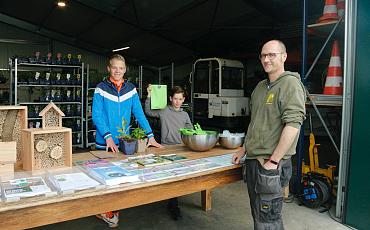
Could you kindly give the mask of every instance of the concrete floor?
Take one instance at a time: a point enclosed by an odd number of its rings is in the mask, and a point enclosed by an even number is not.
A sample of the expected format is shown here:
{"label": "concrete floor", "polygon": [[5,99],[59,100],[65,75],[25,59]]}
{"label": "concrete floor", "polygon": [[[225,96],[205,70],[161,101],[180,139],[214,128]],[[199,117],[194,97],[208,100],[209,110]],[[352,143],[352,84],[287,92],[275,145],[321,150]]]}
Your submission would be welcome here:
{"label": "concrete floor", "polygon": [[[179,198],[180,207],[182,212],[182,219],[174,222],[168,215],[165,201],[155,203],[138,207],[127,209],[120,212],[120,225],[117,229],[156,229],[160,230],[175,229],[184,229],[188,230],[197,229],[228,230],[249,229],[253,229],[253,224],[249,204],[249,199],[244,182],[238,182],[214,190],[212,200],[212,210],[208,212],[204,212],[200,207],[200,193],[192,194]],[[284,224],[286,230],[343,230],[348,228],[336,222],[329,217],[328,213],[320,213],[316,210],[310,209],[306,207],[297,205],[297,201],[292,203],[285,203],[283,209]],[[104,222],[93,217],[88,217],[75,220],[37,228],[39,230],[51,229],[56,230],[74,230],[81,229],[88,230],[109,229]]]}

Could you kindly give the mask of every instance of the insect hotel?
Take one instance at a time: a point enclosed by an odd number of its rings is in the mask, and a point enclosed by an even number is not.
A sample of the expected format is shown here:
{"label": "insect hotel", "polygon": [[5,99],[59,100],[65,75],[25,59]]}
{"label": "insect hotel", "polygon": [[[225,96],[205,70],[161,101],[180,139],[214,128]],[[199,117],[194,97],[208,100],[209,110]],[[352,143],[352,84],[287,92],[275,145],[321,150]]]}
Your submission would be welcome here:
{"label": "insect hotel", "polygon": [[23,170],[34,170],[59,167],[72,167],[72,132],[70,128],[62,127],[62,118],[64,114],[54,103],[50,102],[39,114],[42,118],[42,128],[34,128],[22,130],[23,158]]}
{"label": "insect hotel", "polygon": [[21,129],[25,129],[27,126],[27,106],[0,106],[0,175],[4,174],[2,173],[14,172],[14,166],[17,168],[22,166],[22,154]]}

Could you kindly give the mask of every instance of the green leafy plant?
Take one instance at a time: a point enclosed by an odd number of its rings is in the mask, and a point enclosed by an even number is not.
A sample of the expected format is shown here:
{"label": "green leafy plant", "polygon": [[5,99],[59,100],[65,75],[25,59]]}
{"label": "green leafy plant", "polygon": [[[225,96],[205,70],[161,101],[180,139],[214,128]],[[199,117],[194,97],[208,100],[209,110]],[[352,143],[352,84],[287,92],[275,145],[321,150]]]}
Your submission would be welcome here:
{"label": "green leafy plant", "polygon": [[123,117],[122,119],[122,122],[121,127],[117,127],[117,130],[119,134],[117,137],[118,139],[122,139],[127,141],[128,142],[134,141],[136,139],[134,138],[129,134],[129,130],[131,126],[130,125],[126,127],[127,122],[126,121]]}
{"label": "green leafy plant", "polygon": [[145,131],[142,128],[138,127],[136,128],[131,132],[131,136],[136,139],[139,140],[145,139],[146,137]]}

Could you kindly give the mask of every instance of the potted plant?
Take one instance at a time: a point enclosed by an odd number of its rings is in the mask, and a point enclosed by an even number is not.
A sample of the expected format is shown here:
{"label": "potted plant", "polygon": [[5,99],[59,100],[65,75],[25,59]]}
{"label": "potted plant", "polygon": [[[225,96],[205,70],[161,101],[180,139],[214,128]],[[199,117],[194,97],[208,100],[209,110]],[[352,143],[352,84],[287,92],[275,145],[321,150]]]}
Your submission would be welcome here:
{"label": "potted plant", "polygon": [[138,127],[131,132],[131,136],[137,140],[137,147],[136,152],[140,153],[145,152],[147,145],[147,140],[145,132],[142,128]]}
{"label": "potted plant", "polygon": [[118,131],[119,135],[117,137],[119,140],[119,149],[126,155],[131,155],[135,153],[137,142],[137,140],[130,135],[129,132],[130,126],[127,126],[126,128],[126,123],[125,119],[122,119],[122,126],[120,127],[118,127]]}

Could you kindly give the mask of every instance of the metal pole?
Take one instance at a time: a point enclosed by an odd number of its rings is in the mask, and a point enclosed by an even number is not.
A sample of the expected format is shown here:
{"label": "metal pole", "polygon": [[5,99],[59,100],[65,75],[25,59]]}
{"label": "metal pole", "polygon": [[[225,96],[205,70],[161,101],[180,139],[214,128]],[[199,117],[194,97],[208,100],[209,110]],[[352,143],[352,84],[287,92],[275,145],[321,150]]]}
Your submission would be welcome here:
{"label": "metal pole", "polygon": [[17,89],[18,85],[17,87],[18,68],[18,63],[17,65],[18,61],[17,63],[18,59],[16,57],[14,60],[14,72],[15,70],[14,74],[15,78],[14,79],[14,105],[17,105],[18,101],[17,100],[17,91],[18,91]]}
{"label": "metal pole", "polygon": [[[307,1],[309,0],[304,0],[303,3],[303,14],[302,35],[302,65],[301,74],[302,78],[301,79],[304,85],[306,84],[306,80],[304,76],[305,76],[306,71],[307,59],[307,15],[308,11],[307,6]],[[294,189],[294,193],[298,195],[301,179],[301,175],[302,161],[304,149],[304,127],[302,126],[300,130],[299,139],[298,144],[296,149],[297,151],[297,174]]]}
{"label": "metal pole", "polygon": [[174,62],[172,62],[171,65],[171,90],[174,86]]}
{"label": "metal pole", "polygon": [[357,0],[352,1],[346,1],[345,10],[345,23],[344,58],[344,67],[343,78],[344,82],[343,95],[342,120],[341,147],[340,145],[341,153],[339,165],[337,198],[336,209],[336,217],[340,218],[343,223],[345,219],[344,216],[346,195],[348,191],[347,187],[349,171],[350,151],[351,145],[352,123],[354,84],[354,78],[351,76],[355,76],[356,52],[356,38],[357,34],[356,27],[358,19],[357,18]]}
{"label": "metal pole", "polygon": [[143,72],[143,67],[141,64],[139,67],[139,92],[140,90],[139,94],[141,99],[143,95],[142,94],[142,90],[143,92],[142,88]]}
{"label": "metal pole", "polygon": [[307,72],[304,78],[305,82],[307,80],[311,72],[315,66],[322,53],[326,47],[326,46],[336,30],[340,22],[342,21],[343,17],[343,15],[336,23],[332,30],[328,36],[322,47],[317,55],[310,68]]}

